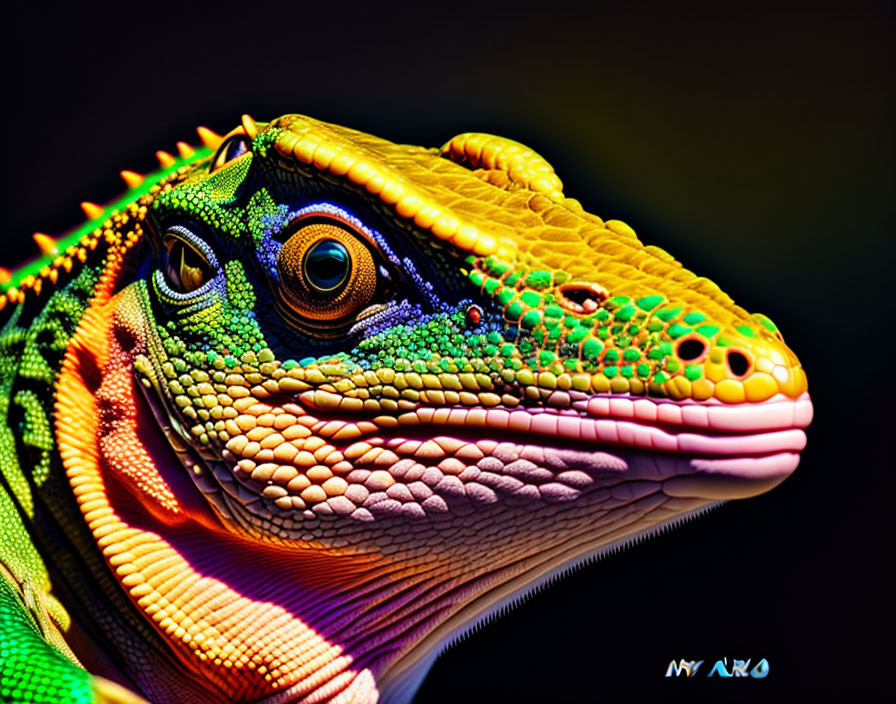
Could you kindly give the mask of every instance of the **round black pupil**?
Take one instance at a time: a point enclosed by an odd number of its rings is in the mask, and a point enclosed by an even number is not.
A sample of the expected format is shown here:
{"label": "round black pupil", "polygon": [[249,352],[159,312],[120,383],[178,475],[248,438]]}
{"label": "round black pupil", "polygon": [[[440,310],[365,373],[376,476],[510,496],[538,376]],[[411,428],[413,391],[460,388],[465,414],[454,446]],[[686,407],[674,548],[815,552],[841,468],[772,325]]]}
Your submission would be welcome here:
{"label": "round black pupil", "polygon": [[313,287],[323,291],[328,291],[334,289],[342,283],[347,276],[350,264],[349,255],[345,247],[341,244],[332,240],[327,240],[314,245],[307,255],[305,265],[306,275]]}

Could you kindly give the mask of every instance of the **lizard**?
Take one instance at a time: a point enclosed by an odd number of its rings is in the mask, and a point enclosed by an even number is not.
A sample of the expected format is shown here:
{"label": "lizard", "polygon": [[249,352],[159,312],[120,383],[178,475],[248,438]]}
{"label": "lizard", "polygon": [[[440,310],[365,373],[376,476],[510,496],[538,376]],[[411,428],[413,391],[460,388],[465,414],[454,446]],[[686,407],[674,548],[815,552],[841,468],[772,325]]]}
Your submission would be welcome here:
{"label": "lizard", "polygon": [[105,206],[85,202],[86,223],[59,239],[35,234],[43,255],[2,277],[0,351],[0,698],[7,702],[250,702],[410,702],[436,656],[460,636],[567,570],[731,499],[753,497],[781,483],[797,466],[812,414],[805,371],[769,317],[746,312],[710,280],[697,276],[657,246],[643,244],[629,225],[587,213],[543,157],[515,140],[464,132],[437,149],[403,145],[297,114],[263,123],[246,116],[224,137],[200,126],[201,144],[158,153],[160,169],[147,176],[123,171],[127,191]]}

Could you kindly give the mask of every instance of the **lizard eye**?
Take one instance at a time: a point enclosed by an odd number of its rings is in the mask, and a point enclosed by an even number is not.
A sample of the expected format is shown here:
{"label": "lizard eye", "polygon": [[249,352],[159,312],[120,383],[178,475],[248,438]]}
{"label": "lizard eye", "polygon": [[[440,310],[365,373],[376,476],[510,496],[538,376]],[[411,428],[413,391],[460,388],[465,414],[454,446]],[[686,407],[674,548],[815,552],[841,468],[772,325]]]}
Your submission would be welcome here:
{"label": "lizard eye", "polygon": [[192,237],[188,237],[187,233],[178,228],[167,231],[162,240],[164,251],[164,281],[169,288],[178,293],[192,293],[200,288],[214,277],[214,268],[212,263],[213,255],[197,242],[192,241]]}
{"label": "lizard eye", "polygon": [[220,146],[212,162],[209,172],[212,173],[222,168],[229,163],[250,152],[250,146],[248,136],[241,134],[237,134],[226,140]]}
{"label": "lizard eye", "polygon": [[377,271],[372,253],[366,244],[347,226],[340,222],[326,220],[301,225],[280,248],[277,264],[284,301],[296,312],[306,318],[322,321],[337,320],[351,315],[370,303],[377,288]]}

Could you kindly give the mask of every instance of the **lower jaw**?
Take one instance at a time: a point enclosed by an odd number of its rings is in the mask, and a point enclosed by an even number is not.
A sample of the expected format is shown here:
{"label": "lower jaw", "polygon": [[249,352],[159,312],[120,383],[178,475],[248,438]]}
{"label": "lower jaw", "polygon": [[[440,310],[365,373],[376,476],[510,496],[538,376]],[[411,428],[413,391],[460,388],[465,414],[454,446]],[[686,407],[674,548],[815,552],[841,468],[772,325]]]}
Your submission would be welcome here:
{"label": "lower jaw", "polygon": [[695,474],[673,477],[663,482],[663,492],[669,496],[721,500],[749,498],[767,492],[782,483],[796,468],[799,462],[799,453],[779,453],[766,456],[754,457],[702,459],[694,459],[689,462],[696,470]]}
{"label": "lower jaw", "polygon": [[[557,578],[613,552],[697,517],[728,500],[752,497],[768,491],[782,482],[794,471],[799,461],[799,453],[779,453],[761,457],[688,458],[624,450],[613,454],[629,468],[620,474],[620,485],[638,483],[649,477],[655,481],[661,493],[680,506],[681,513],[660,522],[626,525],[599,537],[586,534],[524,561],[525,565],[514,565],[504,569],[509,575],[495,587],[479,594],[425,638],[387,667],[376,680],[385,700],[410,698],[420,685],[438,655],[482,624],[514,607]],[[666,472],[681,472],[686,463],[694,469],[692,474],[674,474],[660,481],[659,477]]]}

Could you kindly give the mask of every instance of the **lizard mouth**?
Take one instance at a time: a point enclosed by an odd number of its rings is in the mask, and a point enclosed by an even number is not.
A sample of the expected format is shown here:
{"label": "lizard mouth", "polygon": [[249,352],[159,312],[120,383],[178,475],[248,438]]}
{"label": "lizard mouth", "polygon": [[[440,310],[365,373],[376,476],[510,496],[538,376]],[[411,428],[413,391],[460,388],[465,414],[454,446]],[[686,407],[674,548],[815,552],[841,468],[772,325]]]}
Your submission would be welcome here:
{"label": "lizard mouth", "polygon": [[[422,407],[401,417],[399,426],[364,439],[399,456],[438,460],[445,456],[442,446],[463,443],[476,447],[484,456],[499,457],[506,465],[520,459],[538,464],[556,464],[597,474],[612,472],[633,480],[645,475],[642,464],[652,464],[651,480],[663,480],[663,490],[667,495],[711,499],[747,498],[773,488],[795,470],[807,441],[804,429],[812,422],[813,406],[807,391],[795,399],[780,394],[760,403],[727,404],[713,399],[707,402],[665,400],[623,395],[592,397],[570,391],[569,408],[478,408]],[[604,463],[608,454],[623,460],[610,469]],[[475,459],[477,452],[470,450],[468,459]]]}
{"label": "lizard mouth", "polygon": [[[520,482],[536,484],[535,497],[550,491],[551,500],[569,500],[580,495],[573,473],[582,473],[605,484],[646,481],[670,498],[713,500],[744,498],[765,492],[784,480],[797,467],[813,412],[808,392],[793,400],[781,394],[761,403],[727,404],[714,400],[708,402],[678,401],[621,395],[593,397],[569,391],[566,407],[508,408],[422,406],[397,416],[362,414],[354,417],[332,410],[327,396],[311,390],[294,397],[255,399],[244,415],[255,415],[257,424],[249,442],[225,445],[220,451],[196,447],[165,404],[163,391],[144,388],[144,395],[155,418],[199,490],[230,526],[256,535],[278,532],[291,537],[303,519],[319,519],[322,513],[371,517],[364,501],[375,492],[369,485],[373,473],[394,475],[400,485],[429,482],[432,488],[448,475],[485,481],[489,493]],[[278,416],[305,430],[291,444],[312,449],[290,464],[280,455],[248,448],[251,441],[263,450],[289,441],[276,431],[285,427]],[[425,506],[433,491],[415,496],[395,489],[377,510],[405,508],[407,517],[424,514],[404,507],[399,495]],[[346,486],[366,484],[365,490],[346,491]],[[566,473],[566,484],[543,471],[559,475]]]}
{"label": "lizard mouth", "polygon": [[786,452],[798,452],[804,448],[806,439],[803,429],[811,422],[813,410],[808,392],[795,400],[779,395],[761,403],[737,404],[660,401],[639,397],[624,396],[583,398],[573,403],[571,409],[537,408],[532,409],[424,407],[402,417],[400,425],[405,428],[417,425],[492,431],[518,437],[528,434],[553,438],[562,443],[589,445],[621,445],[636,449],[713,457],[755,456]]}

